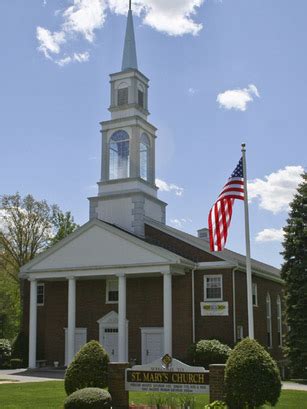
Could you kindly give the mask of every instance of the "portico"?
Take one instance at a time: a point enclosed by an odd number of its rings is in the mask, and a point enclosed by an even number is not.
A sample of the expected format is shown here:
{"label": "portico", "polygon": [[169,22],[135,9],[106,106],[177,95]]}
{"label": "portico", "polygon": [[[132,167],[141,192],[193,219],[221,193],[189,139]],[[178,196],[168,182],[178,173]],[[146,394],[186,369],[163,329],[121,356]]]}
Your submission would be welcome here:
{"label": "portico", "polygon": [[[172,354],[172,279],[174,275],[184,275],[185,271],[192,263],[164,249],[158,248],[116,228],[95,219],[64,240],[64,246],[58,245],[38,257],[34,262],[27,265],[27,272],[23,273],[24,277],[28,278],[30,282],[29,353],[29,368],[36,368],[37,324],[37,282],[44,282],[48,287],[48,282],[60,281],[67,289],[67,315],[66,319],[67,325],[67,358],[68,364],[73,359],[75,352],[75,340],[78,304],[79,301],[76,292],[77,285],[85,281],[97,280],[98,282],[112,278],[118,280],[118,304],[112,304],[108,306],[118,313],[118,362],[126,362],[130,359],[127,348],[128,341],[127,320],[127,279],[133,286],[133,281],[142,278],[150,278],[157,281],[162,280],[161,287],[162,292],[163,352]],[[88,240],[92,235],[97,247],[101,242],[110,243],[110,247],[96,249],[100,255],[101,261],[99,266],[96,259],[95,267],[90,265],[90,255],[83,251],[82,264],[87,260],[87,267],[74,264],[71,269],[59,264],[65,251],[67,259],[78,261],[78,254],[84,240]],[[126,237],[132,245],[130,250],[121,256],[114,251],[112,240],[116,239],[116,248],[122,248],[120,241]],[[137,261],[145,257],[149,262],[141,265]],[[108,266],[100,265],[104,259],[108,261]],[[149,292],[150,288],[146,289],[144,285],[144,292]],[[110,254],[113,250],[113,255],[111,261]],[[125,247],[130,247],[126,242]],[[51,269],[51,259],[53,265]]]}

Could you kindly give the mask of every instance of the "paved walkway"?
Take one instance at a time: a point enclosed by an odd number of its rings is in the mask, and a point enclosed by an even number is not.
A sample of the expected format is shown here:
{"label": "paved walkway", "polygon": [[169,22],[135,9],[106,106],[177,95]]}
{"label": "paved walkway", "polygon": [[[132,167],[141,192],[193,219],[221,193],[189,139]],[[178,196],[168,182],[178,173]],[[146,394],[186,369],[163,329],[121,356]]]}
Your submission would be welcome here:
{"label": "paved walkway", "polygon": [[293,382],[282,382],[282,389],[290,390],[294,390],[305,391],[307,392],[307,385],[302,384]]}
{"label": "paved walkway", "polygon": [[[0,370],[0,384],[3,383],[18,382],[22,383],[33,382],[56,381],[63,380],[65,371],[45,368],[34,370],[23,369],[7,370]],[[305,385],[293,382],[282,382],[282,389],[291,390],[307,391],[307,385]]]}
{"label": "paved walkway", "polygon": [[0,370],[0,383],[16,382],[17,381],[22,383],[31,382],[57,381],[64,379],[64,370],[59,370],[49,369],[45,369],[31,370],[26,369],[4,370]]}

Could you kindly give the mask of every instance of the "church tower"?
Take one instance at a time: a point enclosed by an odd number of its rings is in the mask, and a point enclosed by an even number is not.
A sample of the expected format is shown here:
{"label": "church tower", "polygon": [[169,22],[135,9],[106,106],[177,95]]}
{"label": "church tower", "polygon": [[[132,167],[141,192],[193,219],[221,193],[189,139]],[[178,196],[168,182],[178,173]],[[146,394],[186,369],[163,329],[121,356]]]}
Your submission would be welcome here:
{"label": "church tower", "polygon": [[144,222],[146,217],[165,223],[165,210],[166,204],[157,198],[157,188],[155,184],[155,152],[156,128],[146,120],[149,116],[148,105],[148,87],[149,79],[138,70],[137,58],[132,11],[130,0],[128,15],[121,71],[110,75],[111,95],[110,108],[111,120],[101,122],[102,148],[101,178],[98,184],[98,196],[90,198],[90,218],[97,218],[121,227],[139,236],[144,236]]}

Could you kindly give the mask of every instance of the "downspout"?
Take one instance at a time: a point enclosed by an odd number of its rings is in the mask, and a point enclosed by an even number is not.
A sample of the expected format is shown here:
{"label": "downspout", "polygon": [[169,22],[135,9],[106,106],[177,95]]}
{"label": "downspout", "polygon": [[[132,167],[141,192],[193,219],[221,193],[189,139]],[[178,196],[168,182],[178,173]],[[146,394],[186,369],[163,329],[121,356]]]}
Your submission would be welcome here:
{"label": "downspout", "polygon": [[238,267],[235,267],[232,271],[232,280],[233,298],[233,330],[234,344],[235,344],[237,340],[236,337],[236,296],[235,279],[235,272],[238,271]]}
{"label": "downspout", "polygon": [[195,293],[194,278],[195,268],[193,268],[191,272],[192,286],[192,342],[195,343]]}

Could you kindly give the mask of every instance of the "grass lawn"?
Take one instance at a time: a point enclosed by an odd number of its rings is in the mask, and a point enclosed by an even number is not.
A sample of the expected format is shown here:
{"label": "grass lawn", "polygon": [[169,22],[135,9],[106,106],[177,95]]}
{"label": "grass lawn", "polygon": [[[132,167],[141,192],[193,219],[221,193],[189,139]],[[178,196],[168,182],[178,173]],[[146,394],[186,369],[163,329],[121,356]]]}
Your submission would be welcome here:
{"label": "grass lawn", "polygon": [[[0,385],[0,409],[62,409],[65,397],[65,393],[63,387],[63,382],[51,381],[50,382],[7,384]],[[307,409],[307,392],[297,391],[283,391],[279,402],[275,408],[278,409]],[[136,403],[148,403],[148,395],[144,393],[134,393],[130,393],[130,401]],[[208,402],[208,395],[198,395],[196,398],[197,408],[200,409]],[[265,408],[270,408],[266,406]]]}

